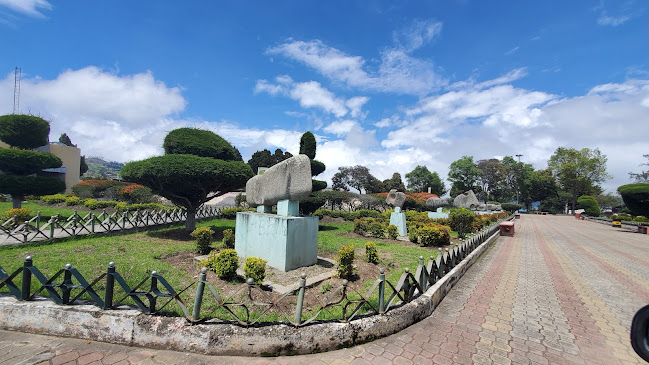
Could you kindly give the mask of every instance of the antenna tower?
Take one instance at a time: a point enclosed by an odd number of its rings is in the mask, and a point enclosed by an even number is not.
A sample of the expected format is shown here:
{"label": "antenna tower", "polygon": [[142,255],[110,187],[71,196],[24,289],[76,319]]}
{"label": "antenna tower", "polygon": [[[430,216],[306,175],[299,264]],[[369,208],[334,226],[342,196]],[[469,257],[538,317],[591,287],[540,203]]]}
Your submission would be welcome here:
{"label": "antenna tower", "polygon": [[20,96],[20,92],[21,72],[21,68],[17,67],[15,69],[15,75],[14,96],[14,103],[13,114],[20,113],[20,101],[19,103]]}

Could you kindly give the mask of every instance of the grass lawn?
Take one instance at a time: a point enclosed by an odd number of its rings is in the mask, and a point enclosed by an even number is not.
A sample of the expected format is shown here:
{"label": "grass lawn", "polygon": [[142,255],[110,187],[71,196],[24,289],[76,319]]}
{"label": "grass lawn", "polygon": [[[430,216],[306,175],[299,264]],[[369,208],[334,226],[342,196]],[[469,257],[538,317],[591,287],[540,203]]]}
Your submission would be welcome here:
{"label": "grass lawn", "polygon": [[[18,246],[0,246],[0,266],[9,274],[21,266],[26,256],[32,256],[34,265],[49,278],[68,263],[80,271],[89,282],[105,272],[109,262],[114,261],[118,271],[132,287],[156,269],[178,292],[196,280],[194,276],[158,258],[178,253],[195,250],[195,241],[179,231],[184,226],[180,224],[168,228],[154,229],[143,232],[111,236],[101,236],[82,238],[52,243],[35,243]],[[418,264],[419,255],[427,260],[431,255],[435,256],[437,251],[432,248],[425,248],[405,242],[397,242],[386,240],[365,239],[352,234],[353,223],[321,223],[318,238],[318,254],[333,257],[343,245],[354,244],[357,257],[365,253],[365,243],[370,240],[376,243],[381,258],[380,267],[386,267],[387,279],[395,285],[403,271],[407,267],[414,273]],[[196,223],[200,227],[207,226],[218,232],[235,227],[235,220],[214,219]],[[377,266],[377,276],[367,280],[362,287],[366,290],[378,276]],[[124,292],[116,286],[115,300],[121,299]],[[41,285],[33,278],[32,291],[37,290]],[[174,304],[169,310],[177,314],[181,314]],[[20,275],[13,282],[19,285]],[[188,299],[186,303],[191,306],[192,301]],[[0,290],[6,292],[6,287]],[[31,202],[23,205],[30,206]],[[125,303],[132,303],[127,299]],[[376,297],[373,301],[379,302]]]}
{"label": "grass lawn", "polygon": [[[40,211],[41,212],[41,216],[47,219],[57,214],[61,214],[61,216],[67,218],[73,215],[74,211],[74,208],[68,209],[63,209],[59,207],[44,205],[39,205],[34,202],[30,201],[23,201],[21,207],[31,209],[33,215]],[[0,214],[6,212],[7,210],[12,209],[12,202],[0,202]],[[86,212],[79,211],[79,214],[83,216]]]}

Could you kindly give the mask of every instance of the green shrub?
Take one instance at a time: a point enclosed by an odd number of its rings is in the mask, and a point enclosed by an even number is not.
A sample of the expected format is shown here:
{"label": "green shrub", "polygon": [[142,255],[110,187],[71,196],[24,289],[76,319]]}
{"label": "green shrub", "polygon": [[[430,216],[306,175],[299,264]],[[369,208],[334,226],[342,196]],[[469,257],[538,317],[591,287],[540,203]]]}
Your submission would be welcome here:
{"label": "green shrub", "polygon": [[446,226],[438,225],[434,226],[426,226],[419,229],[419,240],[422,245],[427,246],[444,246],[450,244],[450,228]]}
{"label": "green shrub", "polygon": [[103,209],[109,207],[114,207],[116,206],[118,202],[116,201],[98,201],[94,199],[86,199],[84,203],[84,206],[91,210],[98,209]]}
{"label": "green shrub", "polygon": [[[9,114],[0,116],[0,140],[12,146],[24,149],[33,149],[47,144],[50,130],[49,122],[40,117],[30,115],[18,114]],[[23,131],[29,131],[27,134]]]}
{"label": "green shrub", "polygon": [[594,197],[586,195],[581,195],[577,200],[578,205],[583,209],[588,216],[596,217],[600,216],[600,209],[597,202]]}
{"label": "green shrub", "polygon": [[512,213],[522,208],[522,206],[521,204],[511,203],[502,203],[501,206],[503,210]]}
{"label": "green shrub", "polygon": [[385,229],[384,225],[377,221],[373,221],[369,226],[370,233],[372,237],[377,238],[385,238]]}
{"label": "green shrub", "polygon": [[116,192],[119,200],[125,201],[132,204],[141,203],[150,203],[153,197],[152,190],[148,187],[138,184],[129,184],[129,185],[122,187],[117,188]]}
{"label": "green shrub", "polygon": [[337,269],[338,277],[343,278],[347,278],[351,277],[354,273],[353,260],[354,262],[354,246],[355,245],[351,244],[346,246],[341,247],[338,253],[338,267]]}
{"label": "green shrub", "polygon": [[218,254],[215,259],[214,266],[214,270],[220,278],[231,278],[235,276],[239,265],[237,253],[234,249],[222,249]]}
{"label": "green shrub", "polygon": [[472,211],[464,208],[451,209],[449,216],[451,229],[457,232],[460,238],[464,238],[466,234],[472,232],[473,223],[476,217]]}
{"label": "green shrub", "polygon": [[232,229],[227,229],[223,231],[223,243],[224,247],[231,249],[235,248],[235,235]]}
{"label": "green shrub", "polygon": [[261,285],[266,275],[266,267],[267,261],[260,258],[254,257],[249,257],[245,259],[244,270],[245,279],[252,278],[255,285]]}
{"label": "green shrub", "polygon": [[32,216],[32,211],[28,208],[13,208],[15,209],[10,209],[5,212],[0,214],[0,224],[1,224],[12,218],[15,218],[15,224],[21,224],[26,221],[30,220]]}
{"label": "green shrub", "polygon": [[354,225],[353,232],[358,234],[361,235],[365,235],[369,230],[369,223],[367,219],[359,219],[361,218],[354,220]]}
{"label": "green shrub", "polygon": [[40,200],[46,203],[47,204],[54,204],[66,202],[66,201],[68,197],[69,199],[70,195],[62,194],[54,194],[52,195],[47,195],[41,196]]}
{"label": "green shrub", "polygon": [[222,218],[227,219],[236,219],[236,213],[246,211],[246,209],[239,207],[235,207],[233,208],[224,208],[221,210]]}
{"label": "green shrub", "polygon": [[72,186],[72,190],[75,195],[81,198],[87,199],[88,198],[93,198],[94,187],[87,185],[77,185],[79,184]]}
{"label": "green shrub", "polygon": [[644,216],[638,216],[632,219],[634,220],[632,221],[644,223],[645,222],[649,222],[649,218],[648,218]]}
{"label": "green shrub", "polygon": [[634,216],[649,216],[649,183],[636,183],[632,184],[629,184],[618,187],[618,190],[626,206]]}
{"label": "green shrub", "polygon": [[374,264],[378,264],[379,260],[379,258],[376,244],[373,242],[369,241],[365,243],[366,254],[366,258],[367,262]]}
{"label": "green shrub", "polygon": [[633,219],[630,215],[626,214],[614,214],[609,217],[613,220],[626,221],[632,221]]}
{"label": "green shrub", "polygon": [[66,198],[65,202],[67,206],[73,206],[80,205],[83,203],[81,199],[82,198],[80,198],[76,196],[69,196],[71,197]]}
{"label": "green shrub", "polygon": [[209,253],[211,251],[211,247],[212,235],[215,233],[208,227],[199,227],[189,234],[190,236],[196,239],[197,252],[202,255]]}
{"label": "green shrub", "polygon": [[168,207],[161,204],[155,203],[147,203],[129,204],[125,202],[118,202],[115,206],[115,210],[122,212],[126,211],[149,210],[156,210],[156,211],[173,209],[172,207]]}
{"label": "green shrub", "polygon": [[398,227],[395,225],[391,225],[393,224],[387,226],[387,234],[390,239],[395,240],[397,239],[398,235]]}
{"label": "green shrub", "polygon": [[408,237],[411,243],[418,244],[419,242],[419,228],[416,226],[414,225],[409,228],[408,229]]}

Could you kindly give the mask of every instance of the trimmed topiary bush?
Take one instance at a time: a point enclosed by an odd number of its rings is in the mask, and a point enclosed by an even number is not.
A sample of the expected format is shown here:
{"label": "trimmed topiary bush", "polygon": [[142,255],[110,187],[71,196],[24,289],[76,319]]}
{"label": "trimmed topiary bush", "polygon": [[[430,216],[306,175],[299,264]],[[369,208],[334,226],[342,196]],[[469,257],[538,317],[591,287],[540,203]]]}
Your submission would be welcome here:
{"label": "trimmed topiary bush", "polygon": [[82,198],[80,198],[76,196],[70,196],[65,199],[65,202],[67,206],[73,206],[80,205],[83,203],[81,199]]}
{"label": "trimmed topiary bush", "polygon": [[174,154],[191,155],[203,157],[209,157],[215,159],[227,161],[241,161],[233,146],[224,139],[210,131],[193,128],[178,128],[168,133],[163,142],[163,147],[166,154]]}
{"label": "trimmed topiary bush", "polygon": [[70,196],[65,194],[55,194],[51,195],[45,195],[41,196],[40,200],[48,204],[53,204],[62,203],[66,201]]}
{"label": "trimmed topiary bush", "polygon": [[593,196],[582,195],[577,199],[577,203],[580,208],[584,209],[585,213],[589,216],[597,217],[600,216],[600,209],[597,202]]}
{"label": "trimmed topiary bush", "polygon": [[370,223],[369,228],[370,233],[372,237],[377,238],[385,238],[385,226],[379,222],[377,221],[373,221],[375,222]]}
{"label": "trimmed topiary bush", "polygon": [[418,244],[419,242],[419,228],[413,225],[414,226],[412,226],[408,228],[408,237],[411,243]]}
{"label": "trimmed topiary bush", "polygon": [[504,211],[507,211],[512,213],[522,208],[522,206],[521,204],[511,203],[502,203],[501,206]]}
{"label": "trimmed topiary bush", "polygon": [[223,243],[224,247],[231,249],[235,248],[235,235],[232,229],[227,229],[223,231]]}
{"label": "trimmed topiary bush", "polygon": [[460,238],[464,238],[466,234],[472,232],[473,224],[476,217],[474,213],[470,210],[465,208],[458,208],[454,209],[451,209],[449,216],[451,229],[457,232]]}
{"label": "trimmed topiary bush", "polygon": [[619,186],[618,190],[626,206],[634,216],[649,216],[649,183],[636,183]]}
{"label": "trimmed topiary bush", "polygon": [[30,220],[32,217],[32,212],[30,208],[13,208],[15,209],[10,209],[5,212],[0,214],[0,224],[3,223],[12,218],[15,218],[15,225],[18,225]]}
{"label": "trimmed topiary bush", "polygon": [[12,146],[22,149],[33,149],[47,144],[50,130],[49,122],[39,117],[30,115],[18,114],[0,115],[0,140]]}
{"label": "trimmed topiary bush", "polygon": [[233,278],[236,274],[239,264],[238,259],[238,255],[234,249],[222,249],[218,254],[215,259],[215,264],[214,270],[220,278]]}
{"label": "trimmed topiary bush", "polygon": [[338,252],[338,266],[337,271],[338,277],[343,278],[347,278],[351,277],[354,273],[353,260],[354,262],[354,246],[355,245],[351,244],[346,246],[342,246]]}
{"label": "trimmed topiary bush", "polygon": [[367,262],[374,264],[378,264],[379,260],[379,258],[376,244],[372,241],[368,241],[365,245],[366,253],[366,258]]}
{"label": "trimmed topiary bush", "polygon": [[254,284],[258,285],[262,284],[265,278],[266,274],[266,267],[267,261],[257,257],[247,257],[245,261],[244,268],[244,274],[246,279],[251,278],[253,279]]}
{"label": "trimmed topiary bush", "polygon": [[391,225],[393,224],[387,226],[387,234],[390,239],[395,240],[397,239],[398,235],[398,227],[395,225]]}
{"label": "trimmed topiary bush", "polygon": [[439,225],[435,226],[425,226],[419,229],[419,240],[422,245],[427,246],[444,246],[450,244],[450,228],[446,226]]}
{"label": "trimmed topiary bush", "polygon": [[212,235],[215,233],[208,227],[200,227],[190,233],[190,236],[196,239],[196,243],[197,251],[201,255],[209,253],[211,251],[211,247]]}

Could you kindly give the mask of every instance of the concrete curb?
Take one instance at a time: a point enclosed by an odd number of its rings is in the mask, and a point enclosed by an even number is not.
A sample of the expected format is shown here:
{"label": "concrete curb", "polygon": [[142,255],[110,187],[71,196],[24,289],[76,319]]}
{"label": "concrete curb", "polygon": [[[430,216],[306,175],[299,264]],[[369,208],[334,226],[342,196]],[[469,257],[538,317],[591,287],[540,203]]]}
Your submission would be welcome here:
{"label": "concrete curb", "polygon": [[0,328],[24,332],[69,337],[135,346],[219,355],[272,356],[314,353],[333,350],[360,344],[393,334],[429,316],[455,284],[480,256],[498,237],[498,232],[490,237],[459,264],[425,293],[414,301],[391,310],[384,315],[367,316],[348,323],[328,322],[297,328],[283,324],[252,327],[248,328],[216,321],[209,321],[203,324],[190,326],[184,318],[146,315],[134,309],[103,310],[91,305],[59,306],[44,298],[28,302],[20,302],[8,295],[0,295]]}

